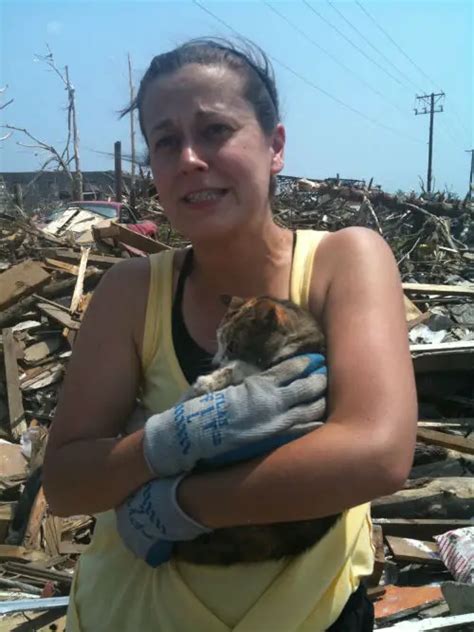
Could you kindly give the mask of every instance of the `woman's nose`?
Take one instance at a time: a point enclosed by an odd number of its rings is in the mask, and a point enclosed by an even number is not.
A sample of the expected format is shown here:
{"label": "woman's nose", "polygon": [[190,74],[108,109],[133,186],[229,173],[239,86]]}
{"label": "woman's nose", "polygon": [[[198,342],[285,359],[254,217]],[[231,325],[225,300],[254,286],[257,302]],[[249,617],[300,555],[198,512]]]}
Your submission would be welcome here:
{"label": "woman's nose", "polygon": [[180,170],[184,173],[196,170],[208,170],[208,164],[206,159],[194,144],[188,142],[183,144],[180,154]]}

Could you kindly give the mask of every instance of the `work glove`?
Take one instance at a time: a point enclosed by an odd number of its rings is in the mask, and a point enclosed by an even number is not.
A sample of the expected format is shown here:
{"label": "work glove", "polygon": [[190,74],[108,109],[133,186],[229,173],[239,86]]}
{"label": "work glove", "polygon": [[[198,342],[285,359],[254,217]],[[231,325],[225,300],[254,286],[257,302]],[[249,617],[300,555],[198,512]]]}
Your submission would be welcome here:
{"label": "work glove", "polygon": [[[212,463],[215,458],[253,444],[257,445],[267,439],[290,432],[291,428],[296,425],[292,439],[309,429],[305,425],[322,419],[326,409],[325,393],[327,385],[325,358],[318,354],[306,354],[289,359],[264,372],[246,378],[243,383],[176,404],[173,408],[150,417],[144,427],[144,455],[151,472],[158,477],[171,477],[191,470],[201,461]],[[263,453],[273,449],[270,445]]]}
{"label": "work glove", "polygon": [[200,524],[183,512],[177,501],[177,489],[185,474],[170,478],[156,479],[147,483],[134,493],[116,510],[117,528],[125,546],[138,557],[144,560],[151,566],[155,567],[168,561],[172,555],[173,542],[191,540],[204,533],[208,533],[212,530]]}
{"label": "work glove", "polygon": [[[117,528],[124,544],[129,550],[152,567],[156,567],[170,560],[174,542],[192,540],[212,530],[197,522],[187,515],[180,507],[177,500],[177,489],[185,474],[169,478],[153,479],[131,495],[116,511]],[[245,445],[201,462],[206,469],[234,463],[263,455],[313,430],[321,424],[309,422],[296,425],[288,432],[263,439],[254,443]]]}

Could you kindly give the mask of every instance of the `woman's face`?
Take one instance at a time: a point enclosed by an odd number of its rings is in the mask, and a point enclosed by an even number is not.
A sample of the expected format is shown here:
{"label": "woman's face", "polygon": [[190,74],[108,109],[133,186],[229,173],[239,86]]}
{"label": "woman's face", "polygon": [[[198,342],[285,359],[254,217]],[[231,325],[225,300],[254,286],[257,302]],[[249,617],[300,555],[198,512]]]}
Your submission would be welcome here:
{"label": "woman's face", "polygon": [[147,89],[143,104],[143,123],[148,143],[152,171],[161,202],[170,221],[177,230],[191,240],[220,236],[244,224],[261,221],[269,210],[268,199],[270,176],[279,172],[283,166],[284,128],[280,123],[271,135],[264,134],[255,115],[254,107],[243,97],[242,80],[237,73],[225,67],[189,64],[174,73],[155,80]]}

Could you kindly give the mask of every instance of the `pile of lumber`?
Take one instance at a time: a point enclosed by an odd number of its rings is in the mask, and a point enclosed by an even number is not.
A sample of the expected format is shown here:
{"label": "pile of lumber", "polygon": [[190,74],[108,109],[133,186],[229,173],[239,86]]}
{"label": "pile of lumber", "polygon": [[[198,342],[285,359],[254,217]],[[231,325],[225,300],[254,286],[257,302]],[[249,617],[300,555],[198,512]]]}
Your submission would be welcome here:
{"label": "pile of lumber", "polygon": [[[374,574],[366,581],[376,609],[377,628],[399,630],[471,629],[474,624],[472,585],[461,582],[445,566],[436,537],[447,532],[474,527],[473,479],[474,465],[474,239],[472,205],[459,201],[392,196],[359,183],[281,178],[274,206],[277,221],[289,227],[333,230],[353,225],[368,226],[381,234],[391,246],[399,264],[405,291],[407,329],[417,381],[420,414],[417,449],[410,477],[404,488],[395,494],[375,500],[372,505],[376,559]],[[84,247],[67,235],[60,238],[45,234],[26,216],[0,216],[0,631],[4,615],[11,629],[21,629],[26,617],[35,621],[35,630],[62,621],[75,565],[93,532],[94,520],[89,515],[62,519],[50,513],[41,486],[41,467],[50,424],[53,419],[58,393],[81,321],[95,287],[106,270],[129,256],[145,256],[185,242],[160,218],[159,242],[114,223],[93,229],[93,242]]]}

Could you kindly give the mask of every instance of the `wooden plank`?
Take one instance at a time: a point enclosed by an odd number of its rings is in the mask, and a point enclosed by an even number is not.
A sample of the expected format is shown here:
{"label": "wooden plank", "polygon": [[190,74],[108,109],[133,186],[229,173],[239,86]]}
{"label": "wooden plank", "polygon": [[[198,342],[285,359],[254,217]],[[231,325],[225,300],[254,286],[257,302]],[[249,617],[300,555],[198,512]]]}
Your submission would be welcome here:
{"label": "wooden plank", "polygon": [[22,447],[16,443],[10,443],[6,441],[0,441],[0,478],[16,478],[20,477],[27,478],[28,462],[22,454]]}
{"label": "wooden plank", "polygon": [[17,302],[21,298],[23,298],[34,292],[46,284],[50,278],[50,274],[46,272],[40,263],[32,260],[26,260],[10,268],[6,271],[0,274],[0,311],[1,311]]}
{"label": "wooden plank", "polygon": [[447,477],[445,478],[435,479],[411,489],[403,489],[391,495],[376,499],[372,503],[372,515],[376,517],[395,518],[402,516],[409,518],[422,518],[426,517],[441,518],[470,519],[474,514],[474,496],[472,492],[472,480],[464,477]]}
{"label": "wooden plank", "polygon": [[474,370],[474,341],[459,341],[457,342],[435,344],[414,344],[410,345],[410,350],[412,354],[413,364],[416,374],[442,371],[469,371]]}
{"label": "wooden plank", "polygon": [[81,258],[77,280],[72,298],[70,307],[70,311],[72,314],[76,311],[82,296],[83,292],[84,281],[84,277],[86,272],[88,259],[90,251],[90,247],[86,247],[81,249]]}
{"label": "wooden plank", "polygon": [[404,300],[405,312],[407,323],[412,321],[417,320],[423,315],[421,311],[408,297],[404,295]]}
{"label": "wooden plank", "polygon": [[410,480],[422,478],[430,478],[471,476],[471,470],[472,466],[468,460],[462,457],[458,459],[449,458],[442,461],[437,461],[416,466],[411,469],[409,476]]}
{"label": "wooden plank", "polygon": [[430,428],[434,429],[439,428],[474,428],[474,417],[461,417],[459,418],[446,418],[438,420],[424,419],[418,421],[418,428]]}
{"label": "wooden plank", "polygon": [[23,541],[23,546],[27,549],[40,549],[41,524],[46,515],[47,509],[47,503],[42,486],[41,486],[34,501],[30,514]]}
{"label": "wooden plank", "polygon": [[417,439],[422,442],[443,447],[465,453],[474,455],[474,441],[457,435],[453,435],[433,430],[425,429],[417,429]]}
{"label": "wooden plank", "polygon": [[60,554],[61,532],[62,518],[48,514],[44,523],[44,531],[45,549],[47,554],[52,557]]}
{"label": "wooden plank", "polygon": [[[42,251],[45,256],[68,262],[80,262],[82,254],[68,249],[46,249]],[[100,267],[110,267],[124,260],[120,257],[118,257],[90,254],[88,260],[90,264]]]}
{"label": "wooden plank", "polygon": [[82,544],[68,541],[61,541],[59,546],[59,550],[60,554],[65,555],[78,555],[84,552],[84,551],[90,546],[86,544]]}
{"label": "wooden plank", "polygon": [[474,526],[474,520],[456,519],[418,519],[396,518],[373,518],[373,524],[382,526],[384,536],[390,535],[428,540],[434,537],[433,536],[442,534],[450,530]]}
{"label": "wooden plank", "polygon": [[474,284],[453,285],[431,284],[403,283],[402,286],[404,291],[408,293],[425,294],[444,296],[474,296]]}
{"label": "wooden plank", "polygon": [[135,248],[147,254],[154,254],[170,248],[169,246],[161,242],[156,241],[150,238],[135,232],[122,225],[116,224],[111,224],[110,226],[100,227],[93,227],[93,233],[95,238],[99,240],[110,238],[114,239],[122,244]]}
{"label": "wooden plank", "polygon": [[3,544],[0,544],[0,561],[13,560],[20,560],[30,562],[47,559],[47,556],[41,551],[32,551],[20,546],[15,546]]}
{"label": "wooden plank", "polygon": [[443,563],[439,556],[439,552],[438,545],[433,542],[426,541],[409,538],[402,538],[394,536],[386,536],[387,543],[396,561],[431,565],[432,566],[442,566]]}
{"label": "wooden plank", "polygon": [[465,341],[461,341],[447,342],[435,344],[426,343],[416,344],[410,344],[410,351],[413,353],[439,353],[453,351],[474,351],[474,340],[467,340]]}
{"label": "wooden plank", "polygon": [[27,426],[20,387],[17,360],[16,343],[11,329],[3,329],[2,334],[4,357],[8,403],[10,431],[13,439],[18,441],[23,433],[27,430]]}
{"label": "wooden plank", "polygon": [[372,542],[375,550],[374,567],[372,574],[366,580],[368,586],[374,587],[378,585],[382,576],[385,564],[385,560],[383,536],[383,531],[381,525],[373,525],[372,530]]}
{"label": "wooden plank", "polygon": [[15,502],[0,502],[0,543],[3,543],[8,532],[9,526],[13,518],[17,503]]}
{"label": "wooden plank", "polygon": [[61,325],[70,329],[80,329],[80,323],[72,319],[68,312],[65,309],[45,303],[38,303],[37,305],[38,309],[57,322],[59,322]]}
{"label": "wooden plank", "polygon": [[79,270],[78,266],[62,261],[50,258],[46,258],[45,261],[46,265],[56,270],[63,271],[67,272],[72,275],[77,276]]}
{"label": "wooden plank", "polygon": [[442,592],[439,586],[395,586],[394,584],[385,586],[386,590],[381,599],[374,604],[375,616],[377,623],[395,621],[410,616],[443,600]]}

